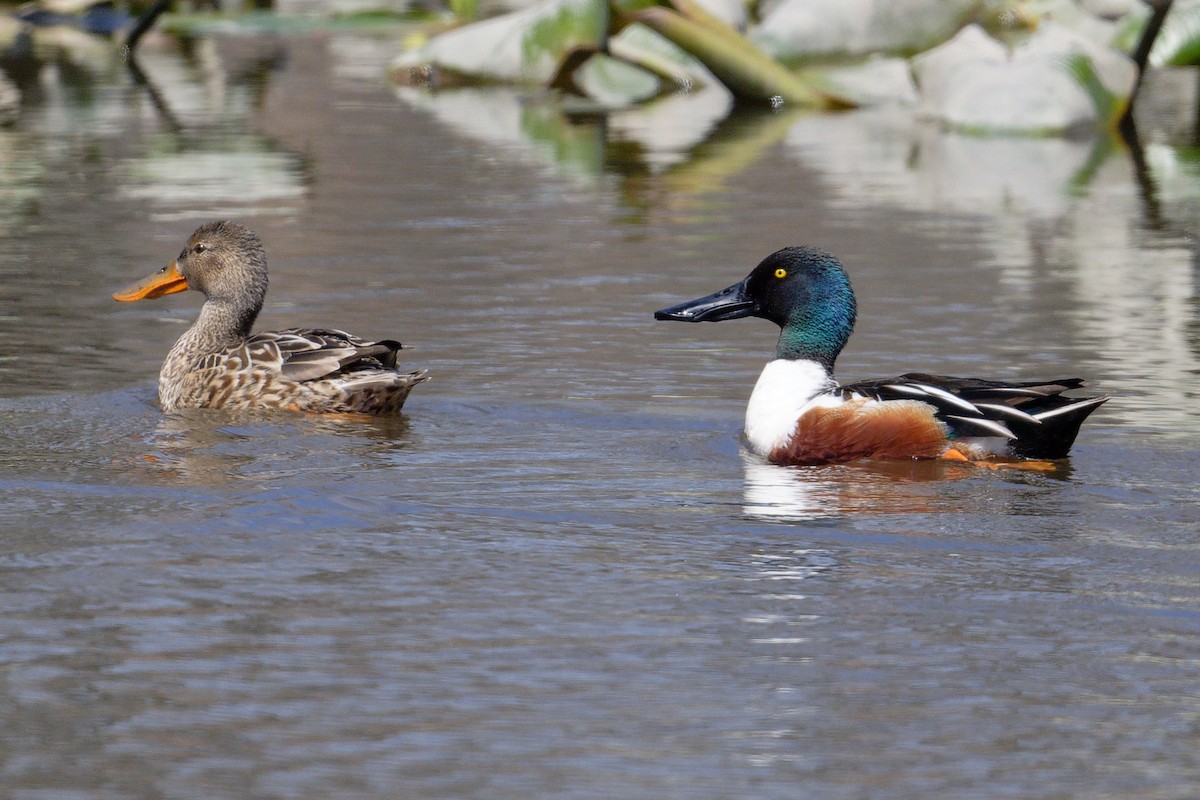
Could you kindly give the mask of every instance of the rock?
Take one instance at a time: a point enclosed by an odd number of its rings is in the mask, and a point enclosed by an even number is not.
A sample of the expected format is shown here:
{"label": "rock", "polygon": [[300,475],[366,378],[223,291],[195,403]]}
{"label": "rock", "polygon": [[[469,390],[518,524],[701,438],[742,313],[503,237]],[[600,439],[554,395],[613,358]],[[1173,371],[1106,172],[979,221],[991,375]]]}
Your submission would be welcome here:
{"label": "rock", "polygon": [[619,33],[609,39],[608,50],[611,55],[646,68],[681,89],[690,90],[703,86],[719,83],[700,61],[669,40],[641,24],[633,23],[623,28]]}
{"label": "rock", "polygon": [[912,60],[921,98],[919,114],[954,129],[980,133],[1062,134],[1079,129],[1115,124],[1126,107],[1137,77],[1136,65],[1124,54],[1095,44],[1084,37],[1048,22],[1011,53],[977,26],[968,26],[950,41]]}
{"label": "rock", "polygon": [[648,99],[659,93],[662,84],[655,75],[639,67],[603,54],[597,54],[588,59],[574,74],[574,82],[580,91],[604,108],[618,108],[631,105]]}
{"label": "rock", "polygon": [[697,4],[701,6],[712,15],[736,30],[745,31],[748,20],[746,5],[738,0],[696,0]]}
{"label": "rock", "polygon": [[547,0],[532,7],[454,29],[434,37],[417,51],[403,54],[392,63],[393,78],[405,83],[404,73],[415,69],[427,74],[442,70],[473,80],[547,85],[554,76],[559,66],[571,51],[598,48],[605,34],[608,22],[607,5],[599,0]]}
{"label": "rock", "polygon": [[919,99],[908,62],[904,58],[871,58],[858,65],[843,67],[822,67],[805,71],[822,89],[859,107],[868,107],[885,105],[916,106]]}
{"label": "rock", "polygon": [[982,5],[981,0],[784,0],[766,15],[760,25],[750,33],[750,38],[771,56],[784,60],[864,55],[874,53],[913,53],[926,49],[946,40],[972,18]]}
{"label": "rock", "polygon": [[1136,0],[1076,0],[1085,11],[1094,16],[1110,20],[1116,20],[1136,10],[1139,4]]}
{"label": "rock", "polygon": [[[1150,63],[1155,66],[1191,66],[1200,65],[1200,3],[1196,0],[1185,0],[1175,4],[1166,18],[1151,51]],[[1139,38],[1141,26],[1138,26]]]}
{"label": "rock", "polygon": [[[1102,13],[1095,13],[1077,0],[1047,0],[1036,7],[1038,13],[1031,20],[1031,30],[1047,23],[1052,23],[1070,30],[1102,46],[1114,46],[1122,31],[1136,17],[1134,23],[1139,33],[1142,25],[1149,15],[1138,8],[1136,15],[1122,14],[1115,18]],[[1095,4],[1098,10],[1105,10],[1099,8],[1099,4]],[[1116,18],[1123,20],[1117,23]],[[1136,42],[1136,36],[1131,43]]]}
{"label": "rock", "polygon": [[0,125],[7,125],[13,123],[19,115],[21,97],[17,86],[5,75],[0,72]]}

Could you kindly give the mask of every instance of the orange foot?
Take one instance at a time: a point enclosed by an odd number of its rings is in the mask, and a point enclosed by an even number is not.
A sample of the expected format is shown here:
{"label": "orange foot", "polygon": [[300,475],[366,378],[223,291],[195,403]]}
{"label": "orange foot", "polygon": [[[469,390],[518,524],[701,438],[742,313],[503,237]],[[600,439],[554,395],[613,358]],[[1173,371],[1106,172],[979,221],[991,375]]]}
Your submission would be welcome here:
{"label": "orange foot", "polygon": [[1003,469],[1012,469],[1039,472],[1053,472],[1059,470],[1061,465],[1052,461],[998,461],[972,460],[965,454],[955,448],[950,447],[940,456],[941,460],[960,462],[967,462],[979,467],[996,470]]}
{"label": "orange foot", "polygon": [[995,470],[1004,469],[1011,469],[1045,473],[1054,472],[1061,468],[1061,465],[1051,461],[1014,461],[1012,462],[977,462],[979,466]]}

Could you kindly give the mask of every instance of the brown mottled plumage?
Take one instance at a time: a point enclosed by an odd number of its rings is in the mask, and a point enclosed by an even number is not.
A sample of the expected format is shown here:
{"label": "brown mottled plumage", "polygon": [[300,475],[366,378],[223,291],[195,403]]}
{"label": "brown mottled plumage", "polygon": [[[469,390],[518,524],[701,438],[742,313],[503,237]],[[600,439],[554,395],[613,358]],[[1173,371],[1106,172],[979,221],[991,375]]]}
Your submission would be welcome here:
{"label": "brown mottled plumage", "polygon": [[165,412],[182,408],[283,409],[310,412],[398,413],[412,388],[426,379],[424,371],[401,372],[396,369],[399,341],[370,342],[336,329],[292,329],[253,334],[249,333],[264,301],[268,282],[265,250],[258,236],[237,222],[221,221],[202,226],[193,233],[177,259],[158,272],[114,295],[114,299],[125,301],[152,299],[191,288],[201,292],[207,297],[197,320],[175,343],[164,362],[159,376],[159,398]]}

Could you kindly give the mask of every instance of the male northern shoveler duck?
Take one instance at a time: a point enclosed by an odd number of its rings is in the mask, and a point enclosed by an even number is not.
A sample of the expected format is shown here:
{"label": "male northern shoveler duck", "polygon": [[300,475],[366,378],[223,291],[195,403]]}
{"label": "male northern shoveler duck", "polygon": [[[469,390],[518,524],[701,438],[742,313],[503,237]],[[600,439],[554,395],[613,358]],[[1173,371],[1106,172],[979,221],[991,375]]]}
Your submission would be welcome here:
{"label": "male northern shoveler duck", "polygon": [[751,448],[772,462],[789,465],[831,463],[867,458],[917,458],[1047,460],[1065,458],[1085,418],[1109,397],[1070,398],[1062,393],[1084,385],[1080,378],[1022,383],[911,373],[895,378],[838,385],[832,375],[835,360],[850,337],[856,317],[856,300],[842,264],[831,254],[807,247],[788,247],[768,256],[742,281],[719,292],[655,312],[655,319],[696,322],[721,321],[757,315],[782,327],[775,358],[766,365],[749,400],[744,431]]}
{"label": "male northern shoveler duck", "polygon": [[159,378],[159,400],[164,411],[186,408],[279,409],[310,412],[386,414],[400,411],[412,387],[426,379],[424,371],[402,372],[396,369],[399,341],[370,342],[336,329],[291,329],[251,334],[251,329],[264,303],[268,282],[266,256],[261,239],[246,227],[230,220],[201,225],[191,236],[177,259],[161,270],[113,295],[117,301],[139,301],[195,288],[207,298],[195,323],[178,339],[163,364]]}

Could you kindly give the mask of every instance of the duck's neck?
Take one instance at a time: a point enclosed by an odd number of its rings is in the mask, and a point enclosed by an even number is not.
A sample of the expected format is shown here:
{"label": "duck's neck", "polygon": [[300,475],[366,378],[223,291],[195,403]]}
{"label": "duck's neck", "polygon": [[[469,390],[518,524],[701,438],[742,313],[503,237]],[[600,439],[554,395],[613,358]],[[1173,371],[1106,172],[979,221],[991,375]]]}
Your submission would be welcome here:
{"label": "duck's neck", "polygon": [[831,303],[823,305],[809,304],[792,316],[782,328],[777,344],[776,359],[817,362],[828,373],[832,374],[835,360],[848,341],[854,325],[854,307],[852,297],[839,303]]}
{"label": "duck's neck", "polygon": [[765,365],[746,407],[745,434],[753,451],[764,455],[787,443],[795,432],[798,420],[802,413],[815,404],[838,401],[830,393],[837,385],[826,366],[818,360],[778,358]]}
{"label": "duck's neck", "polygon": [[198,359],[238,345],[248,337],[259,310],[227,301],[210,299],[205,302],[195,323],[178,339],[165,360],[160,375],[160,387],[166,383],[175,383],[193,369]]}

